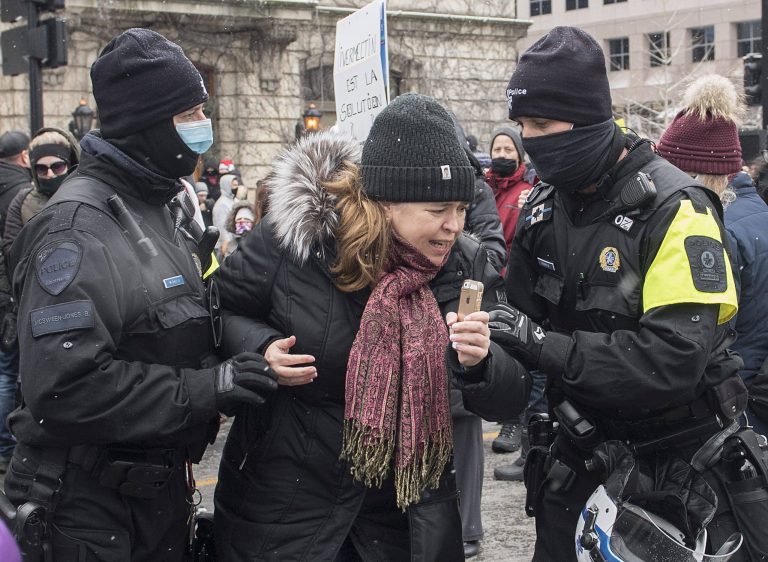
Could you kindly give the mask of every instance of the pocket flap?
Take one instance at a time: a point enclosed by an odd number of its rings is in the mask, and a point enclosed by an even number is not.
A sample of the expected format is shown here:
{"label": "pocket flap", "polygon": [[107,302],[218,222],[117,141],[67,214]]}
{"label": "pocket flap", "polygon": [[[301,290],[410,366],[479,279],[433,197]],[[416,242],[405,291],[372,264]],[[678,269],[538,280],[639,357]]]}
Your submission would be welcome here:
{"label": "pocket flap", "polygon": [[608,311],[631,318],[637,318],[640,304],[640,296],[639,291],[626,291],[619,285],[589,285],[585,298],[577,300],[575,308],[580,311],[595,309]]}
{"label": "pocket flap", "polygon": [[156,314],[158,320],[163,327],[167,329],[175,327],[189,320],[208,317],[209,313],[203,306],[188,296],[184,296],[155,305]]}
{"label": "pocket flap", "polygon": [[540,274],[536,282],[534,289],[535,293],[554,304],[559,304],[562,295],[564,283],[563,279],[547,274]]}

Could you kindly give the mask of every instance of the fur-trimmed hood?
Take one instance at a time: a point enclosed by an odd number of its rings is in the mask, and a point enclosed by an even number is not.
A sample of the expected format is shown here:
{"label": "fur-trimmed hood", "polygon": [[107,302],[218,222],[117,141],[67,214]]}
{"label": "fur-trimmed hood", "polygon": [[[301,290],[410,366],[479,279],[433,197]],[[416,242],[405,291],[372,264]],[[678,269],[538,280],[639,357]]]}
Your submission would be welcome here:
{"label": "fur-trimmed hood", "polygon": [[[252,203],[246,200],[242,199],[235,199],[231,209],[227,217],[225,227],[228,232],[233,233],[235,232],[235,218],[239,210],[245,208],[250,208],[253,213],[255,218],[256,213]],[[255,223],[259,221],[254,220]]]}
{"label": "fur-trimmed hood", "polygon": [[267,181],[269,209],[265,219],[274,230],[278,243],[282,250],[289,252],[299,264],[305,263],[313,249],[322,250],[334,237],[334,232],[338,224],[338,215],[336,209],[337,198],[326,191],[322,184],[332,179],[345,161],[359,164],[361,153],[359,143],[349,137],[330,131],[323,131],[305,136],[286,150],[277,160]]}

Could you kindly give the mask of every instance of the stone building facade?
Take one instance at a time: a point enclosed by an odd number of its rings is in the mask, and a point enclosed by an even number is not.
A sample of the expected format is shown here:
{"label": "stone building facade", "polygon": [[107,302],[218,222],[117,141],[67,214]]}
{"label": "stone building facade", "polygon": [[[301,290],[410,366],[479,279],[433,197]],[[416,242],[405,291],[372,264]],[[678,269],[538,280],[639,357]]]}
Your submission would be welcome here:
{"label": "stone building facade", "polygon": [[[167,0],[159,1],[67,0],[65,12],[69,34],[69,66],[43,71],[45,125],[66,128],[81,96],[96,108],[90,89],[89,68],[109,38],[130,27],[150,27],[178,43],[202,72],[212,97],[207,109],[213,119],[216,142],[209,156],[234,159],[249,184],[262,176],[280,149],[295,138],[297,124],[308,103],[314,101],[323,113],[322,126],[330,126],[336,121],[332,84],[336,22],[367,2],[363,0]],[[530,22],[515,19],[515,0],[472,2],[468,0],[391,0],[387,5],[391,95],[415,90],[435,97],[456,114],[465,127],[486,144],[494,126],[506,120],[504,88],[517,60],[517,41],[525,35]],[[28,127],[28,80],[24,76],[0,76],[0,115],[3,129]]]}
{"label": "stone building facade", "polygon": [[[667,127],[679,108],[685,87],[699,75],[716,73],[728,77],[741,92],[743,85],[744,54],[761,51],[761,6],[767,5],[764,0],[519,0],[518,15],[533,22],[526,37],[517,46],[521,53],[556,25],[575,25],[589,32],[599,41],[606,55],[608,74],[616,116],[625,117],[628,125],[655,140]],[[744,127],[760,127],[762,115],[758,106],[752,106],[744,113]]]}

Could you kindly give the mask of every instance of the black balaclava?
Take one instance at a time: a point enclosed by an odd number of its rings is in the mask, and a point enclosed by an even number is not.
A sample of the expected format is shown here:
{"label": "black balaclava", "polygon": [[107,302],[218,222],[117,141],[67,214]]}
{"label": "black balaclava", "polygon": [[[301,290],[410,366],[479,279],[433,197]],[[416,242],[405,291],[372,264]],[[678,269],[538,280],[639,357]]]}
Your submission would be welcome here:
{"label": "black balaclava", "polygon": [[199,155],[188,147],[181,139],[176,131],[171,117],[143,130],[121,138],[113,138],[107,139],[110,144],[114,145],[138,163],[156,174],[169,179],[175,179],[192,174],[196,167]]}
{"label": "black balaclava", "polygon": [[523,143],[539,178],[564,193],[573,193],[594,184],[615,165],[625,146],[624,134],[612,119],[603,122],[558,133],[535,137],[523,138]]}
{"label": "black balaclava", "polygon": [[624,135],[612,119],[612,103],[603,52],[598,42],[590,35],[579,28],[562,26],[552,29],[522,54],[509,82],[506,92],[510,119],[539,117],[574,124],[573,128],[568,131],[537,137],[523,138],[523,144],[539,177],[563,193],[574,193],[596,183],[618,160],[625,145]]}
{"label": "black balaclava", "polygon": [[161,202],[169,200],[180,190],[179,178],[193,173],[198,160],[198,154],[188,148],[176,131],[172,117],[209,100],[202,76],[179,46],[152,30],[135,27],[122,33],[107,44],[91,67],[93,94],[98,106],[102,137],[141,166],[168,180],[147,186],[142,196],[146,201]]}

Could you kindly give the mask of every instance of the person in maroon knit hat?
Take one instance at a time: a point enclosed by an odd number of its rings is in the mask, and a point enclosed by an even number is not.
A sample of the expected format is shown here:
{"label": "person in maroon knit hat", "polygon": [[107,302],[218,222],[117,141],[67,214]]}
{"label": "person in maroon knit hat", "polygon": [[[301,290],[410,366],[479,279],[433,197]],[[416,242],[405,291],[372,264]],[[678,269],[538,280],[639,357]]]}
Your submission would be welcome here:
{"label": "person in maroon knit hat", "polygon": [[761,368],[768,355],[768,327],[764,321],[768,307],[768,266],[764,265],[764,257],[768,249],[768,208],[757,194],[750,178],[745,174],[740,174],[742,153],[738,136],[739,119],[741,108],[736,88],[730,80],[717,74],[700,78],[691,84],[685,94],[685,107],[661,138],[658,147],[660,153],[679,168],[695,176],[697,180],[718,194],[725,208],[724,224],[729,237],[734,271],[738,271],[739,313],[731,323],[739,337],[730,347],[742,357],[745,366],[738,372],[750,390],[750,406],[747,410],[748,419],[758,433],[767,433],[766,422],[755,414],[752,407],[763,398],[765,392],[758,381],[766,377],[765,368]]}
{"label": "person in maroon knit hat", "polygon": [[659,154],[680,169],[690,174],[706,187],[722,196],[728,184],[728,176],[740,172],[742,153],[738,133],[739,100],[735,87],[727,78],[717,75],[708,75],[700,78],[689,85],[684,96],[684,107],[677,115],[657,144]]}

